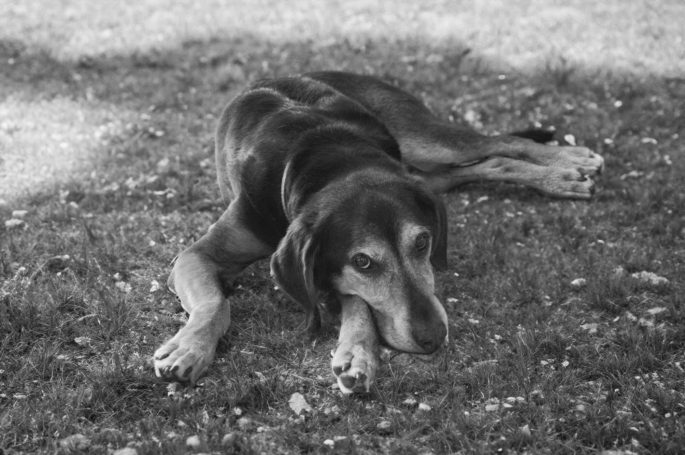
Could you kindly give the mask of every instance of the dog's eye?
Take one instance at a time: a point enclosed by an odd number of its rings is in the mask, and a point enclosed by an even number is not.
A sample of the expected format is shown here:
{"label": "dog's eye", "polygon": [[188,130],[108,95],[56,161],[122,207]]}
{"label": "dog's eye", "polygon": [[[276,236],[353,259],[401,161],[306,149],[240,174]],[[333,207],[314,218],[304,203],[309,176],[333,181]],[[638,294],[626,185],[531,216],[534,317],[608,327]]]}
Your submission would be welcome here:
{"label": "dog's eye", "polygon": [[371,259],[367,254],[359,253],[353,256],[352,261],[355,267],[361,270],[366,270],[370,269],[373,263]]}
{"label": "dog's eye", "polygon": [[420,252],[421,252],[425,251],[428,247],[430,242],[430,238],[428,234],[427,233],[423,233],[418,235],[415,241],[415,248]]}

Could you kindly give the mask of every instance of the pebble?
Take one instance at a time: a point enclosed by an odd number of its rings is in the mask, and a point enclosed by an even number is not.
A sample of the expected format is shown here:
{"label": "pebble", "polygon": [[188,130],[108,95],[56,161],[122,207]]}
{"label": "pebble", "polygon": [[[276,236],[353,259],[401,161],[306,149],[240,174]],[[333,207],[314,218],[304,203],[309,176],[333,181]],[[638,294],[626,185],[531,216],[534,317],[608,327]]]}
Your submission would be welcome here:
{"label": "pebble", "polygon": [[659,276],[652,272],[644,271],[640,271],[642,272],[632,273],[631,277],[645,283],[648,283],[655,286],[660,285],[665,285],[669,283],[669,281],[666,277]]}
{"label": "pebble", "polygon": [[132,447],[127,447],[120,449],[116,450],[111,454],[113,455],[137,455],[138,453],[136,449]]}
{"label": "pebble", "polygon": [[90,447],[90,440],[82,434],[74,434],[60,440],[59,443],[60,447],[66,450],[71,451],[84,451]]}
{"label": "pebble", "polygon": [[597,333],[599,325],[598,323],[586,323],[586,324],[579,325],[581,329],[586,330],[589,334],[593,334]]}
{"label": "pebble", "polygon": [[431,410],[432,409],[431,406],[425,403],[420,403],[418,406],[418,410],[426,412]]}
{"label": "pebble", "polygon": [[189,436],[186,440],[186,446],[194,450],[198,449],[202,446],[202,442],[198,435],[191,435],[193,436]]}
{"label": "pebble", "polygon": [[236,422],[238,426],[241,430],[247,430],[254,426],[254,424],[253,420],[247,417],[241,417]]}
{"label": "pebble", "polygon": [[587,282],[585,278],[577,278],[573,280],[570,283],[572,287],[576,288],[580,288],[585,286]]}
{"label": "pebble", "polygon": [[650,315],[654,316],[664,312],[668,311],[668,309],[664,307],[655,307],[647,310],[647,313]]}
{"label": "pebble", "polygon": [[221,444],[224,446],[232,446],[235,444],[237,437],[235,433],[234,432],[230,432],[230,433],[225,434],[222,439]]}
{"label": "pebble", "polygon": [[5,223],[5,227],[8,229],[12,229],[20,227],[24,225],[25,224],[23,220],[19,219],[11,218],[13,219],[6,220]]}
{"label": "pebble", "polygon": [[412,407],[417,405],[417,403],[418,403],[416,399],[412,397],[406,398],[403,402],[404,405]]}
{"label": "pebble", "polygon": [[377,429],[381,431],[389,431],[392,427],[392,422],[391,422],[387,420],[383,420],[377,424]]}

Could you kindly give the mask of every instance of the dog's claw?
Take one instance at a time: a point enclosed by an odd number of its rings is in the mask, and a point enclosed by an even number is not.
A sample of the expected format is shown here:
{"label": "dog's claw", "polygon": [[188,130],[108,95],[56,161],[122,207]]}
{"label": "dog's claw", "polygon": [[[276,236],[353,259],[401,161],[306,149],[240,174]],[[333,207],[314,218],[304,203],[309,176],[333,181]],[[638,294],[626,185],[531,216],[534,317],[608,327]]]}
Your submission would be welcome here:
{"label": "dog's claw", "polygon": [[214,356],[215,346],[187,333],[183,329],[156,351],[153,357],[156,376],[168,380],[195,383],[200,376],[211,362]]}

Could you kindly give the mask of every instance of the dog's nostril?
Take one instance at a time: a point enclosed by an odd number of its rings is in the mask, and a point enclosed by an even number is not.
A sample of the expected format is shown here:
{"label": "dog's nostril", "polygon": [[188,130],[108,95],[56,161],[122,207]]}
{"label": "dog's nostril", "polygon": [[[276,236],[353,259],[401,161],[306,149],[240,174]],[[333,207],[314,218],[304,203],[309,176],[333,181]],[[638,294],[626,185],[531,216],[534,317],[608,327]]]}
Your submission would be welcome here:
{"label": "dog's nostril", "polygon": [[427,354],[431,354],[440,348],[444,342],[447,333],[446,328],[443,324],[438,327],[431,327],[430,330],[427,329],[420,332],[414,332],[414,339],[421,349]]}
{"label": "dog's nostril", "polygon": [[440,345],[433,340],[425,340],[421,342],[420,341],[421,346],[424,350],[425,351],[429,353],[434,352],[439,346]]}

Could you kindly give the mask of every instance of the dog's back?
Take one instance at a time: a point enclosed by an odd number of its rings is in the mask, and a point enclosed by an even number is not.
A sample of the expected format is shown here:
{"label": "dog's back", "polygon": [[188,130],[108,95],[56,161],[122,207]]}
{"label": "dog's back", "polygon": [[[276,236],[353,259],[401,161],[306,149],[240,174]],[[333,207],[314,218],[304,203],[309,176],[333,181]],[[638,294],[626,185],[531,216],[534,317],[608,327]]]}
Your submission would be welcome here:
{"label": "dog's back", "polygon": [[[398,166],[400,159],[399,147],[384,125],[360,104],[322,82],[302,77],[260,81],[235,98],[224,111],[218,125],[216,141],[216,153],[218,180],[222,194],[228,202],[241,195],[278,231],[284,231],[288,224],[287,214],[283,212],[282,186],[286,163],[290,162],[290,167],[315,163],[317,170],[307,174],[319,177],[306,182],[307,188],[300,188],[300,193],[306,195],[316,191],[319,184],[323,185],[356,167],[368,166],[372,161],[387,161],[384,165]],[[317,155],[315,160],[309,159],[313,153]]]}

